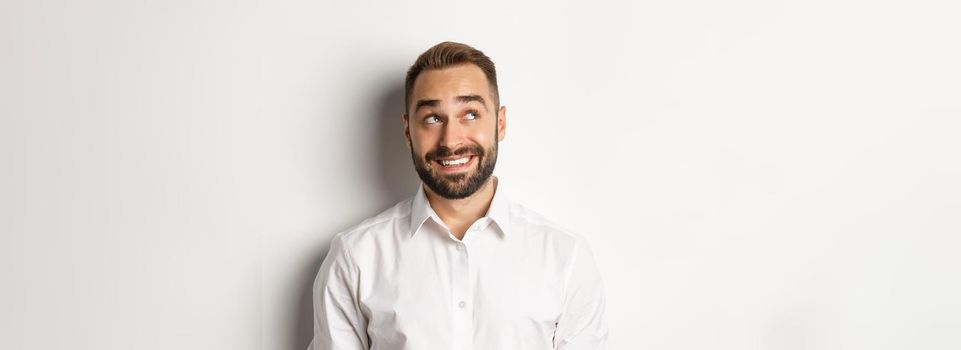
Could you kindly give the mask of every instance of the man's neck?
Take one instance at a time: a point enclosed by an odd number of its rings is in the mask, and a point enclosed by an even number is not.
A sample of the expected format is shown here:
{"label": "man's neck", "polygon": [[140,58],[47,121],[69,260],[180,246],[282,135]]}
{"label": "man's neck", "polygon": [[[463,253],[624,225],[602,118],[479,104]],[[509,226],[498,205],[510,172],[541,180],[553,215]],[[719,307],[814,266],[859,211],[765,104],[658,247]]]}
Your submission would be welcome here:
{"label": "man's neck", "polygon": [[465,234],[468,227],[478,219],[486,215],[492,201],[497,185],[497,180],[496,176],[491,176],[480,189],[471,195],[462,199],[449,199],[442,197],[435,193],[428,187],[424,186],[426,197],[431,207],[434,211],[458,239],[462,239]]}

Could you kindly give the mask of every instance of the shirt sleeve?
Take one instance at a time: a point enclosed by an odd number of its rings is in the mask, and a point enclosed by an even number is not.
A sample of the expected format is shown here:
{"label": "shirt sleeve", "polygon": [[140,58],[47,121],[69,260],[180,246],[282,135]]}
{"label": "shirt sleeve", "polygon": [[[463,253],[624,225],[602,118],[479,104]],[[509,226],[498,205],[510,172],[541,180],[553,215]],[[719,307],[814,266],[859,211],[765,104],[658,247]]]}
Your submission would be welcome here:
{"label": "shirt sleeve", "polygon": [[565,296],[564,308],[555,329],[554,342],[554,350],[603,350],[607,349],[608,328],[605,317],[606,299],[603,284],[590,247],[583,238],[579,237],[574,248],[568,273]]}
{"label": "shirt sleeve", "polygon": [[320,269],[313,285],[314,336],[307,350],[369,350],[369,339],[366,331],[367,321],[360,309],[357,291],[358,271],[349,254],[342,235],[338,234],[333,239],[328,253]]}

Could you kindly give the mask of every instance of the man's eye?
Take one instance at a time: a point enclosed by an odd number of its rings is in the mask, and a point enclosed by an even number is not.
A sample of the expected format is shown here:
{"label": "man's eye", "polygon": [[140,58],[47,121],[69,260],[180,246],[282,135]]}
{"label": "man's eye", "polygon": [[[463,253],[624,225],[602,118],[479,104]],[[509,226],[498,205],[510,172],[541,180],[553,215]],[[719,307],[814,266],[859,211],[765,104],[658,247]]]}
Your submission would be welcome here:
{"label": "man's eye", "polygon": [[468,112],[466,116],[465,117],[470,120],[477,119],[478,117],[477,113],[472,111],[473,112]]}
{"label": "man's eye", "polygon": [[425,123],[430,124],[436,123],[440,122],[440,120],[436,115],[432,115],[425,118]]}

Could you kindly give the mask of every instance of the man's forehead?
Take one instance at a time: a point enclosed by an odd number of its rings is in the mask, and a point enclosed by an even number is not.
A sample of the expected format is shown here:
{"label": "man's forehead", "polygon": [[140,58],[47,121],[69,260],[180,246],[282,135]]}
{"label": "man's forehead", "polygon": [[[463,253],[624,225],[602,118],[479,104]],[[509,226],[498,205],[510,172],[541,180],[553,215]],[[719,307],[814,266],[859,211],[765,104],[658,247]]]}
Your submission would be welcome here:
{"label": "man's forehead", "polygon": [[424,70],[417,78],[414,83],[413,100],[422,99],[453,100],[458,96],[477,95],[487,97],[490,89],[486,76],[480,68],[472,64],[464,64],[440,69]]}

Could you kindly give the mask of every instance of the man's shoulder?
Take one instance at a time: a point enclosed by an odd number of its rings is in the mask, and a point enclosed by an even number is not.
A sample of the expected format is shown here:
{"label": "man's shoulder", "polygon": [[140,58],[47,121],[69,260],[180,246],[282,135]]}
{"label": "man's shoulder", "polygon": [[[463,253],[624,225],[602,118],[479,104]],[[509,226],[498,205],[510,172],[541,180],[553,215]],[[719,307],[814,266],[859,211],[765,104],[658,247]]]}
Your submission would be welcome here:
{"label": "man's shoulder", "polygon": [[346,229],[335,234],[334,239],[341,240],[348,246],[354,245],[359,241],[383,237],[390,233],[409,225],[412,197],[409,197],[384,210],[377,214],[369,217],[354,225]]}
{"label": "man's shoulder", "polygon": [[542,238],[553,240],[558,240],[573,244],[584,239],[584,236],[570,229],[564,225],[547,217],[539,211],[528,206],[514,201],[509,201],[510,215],[512,228],[520,234],[527,235],[536,235]]}

